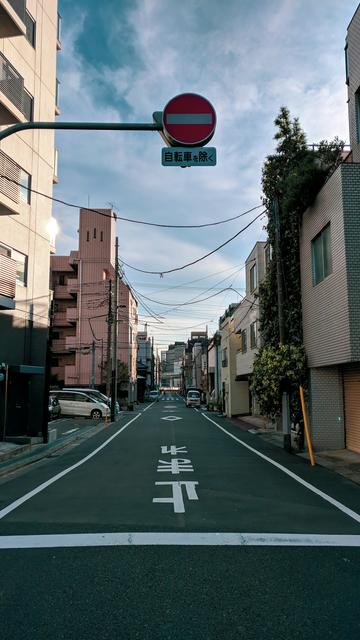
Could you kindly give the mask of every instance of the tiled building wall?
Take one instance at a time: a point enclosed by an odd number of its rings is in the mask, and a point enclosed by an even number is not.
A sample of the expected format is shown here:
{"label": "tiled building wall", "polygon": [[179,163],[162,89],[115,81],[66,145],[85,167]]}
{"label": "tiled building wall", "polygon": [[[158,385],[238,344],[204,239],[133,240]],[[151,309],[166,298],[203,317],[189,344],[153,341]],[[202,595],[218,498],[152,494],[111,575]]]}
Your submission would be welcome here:
{"label": "tiled building wall", "polygon": [[309,408],[309,415],[311,426],[311,432],[312,442],[315,449],[341,449],[345,447],[344,424],[343,395],[342,374],[340,366],[316,368],[310,369],[310,385]]}

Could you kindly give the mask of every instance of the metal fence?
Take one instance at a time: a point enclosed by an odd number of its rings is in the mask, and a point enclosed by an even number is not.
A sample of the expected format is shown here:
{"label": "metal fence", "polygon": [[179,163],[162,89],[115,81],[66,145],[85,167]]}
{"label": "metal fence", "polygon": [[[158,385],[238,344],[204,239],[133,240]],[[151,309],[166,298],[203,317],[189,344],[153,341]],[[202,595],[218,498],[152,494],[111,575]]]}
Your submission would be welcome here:
{"label": "metal fence", "polygon": [[33,108],[33,97],[28,93],[24,87],[24,80],[3,54],[0,51],[0,89],[13,104],[17,107],[27,120],[32,120]]}

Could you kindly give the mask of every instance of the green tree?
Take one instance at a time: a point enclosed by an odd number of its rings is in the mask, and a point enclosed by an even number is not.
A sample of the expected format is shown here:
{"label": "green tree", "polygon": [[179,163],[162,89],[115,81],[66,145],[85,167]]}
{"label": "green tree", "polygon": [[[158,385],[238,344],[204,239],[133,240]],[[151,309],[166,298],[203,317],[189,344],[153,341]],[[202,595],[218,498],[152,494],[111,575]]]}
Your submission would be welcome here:
{"label": "green tree", "polygon": [[[301,351],[303,341],[299,245],[301,217],[303,213],[313,202],[324,183],[340,162],[344,143],[336,137],[332,142],[324,140],[314,149],[309,148],[306,137],[297,118],[292,120],[289,111],[286,107],[282,107],[274,123],[277,128],[274,138],[277,142],[275,153],[267,157],[263,165],[262,176],[263,201],[267,209],[268,215],[267,233],[275,257],[275,235],[276,231],[273,204],[276,197],[279,203],[280,259],[284,293],[283,307],[286,345],[298,347]],[[274,354],[279,347],[279,334],[276,261],[272,260],[267,271],[266,277],[259,287],[260,324],[263,346],[254,362],[254,374],[252,387],[263,407],[269,415],[279,411],[281,388],[288,381],[295,385],[292,357],[289,351],[287,359],[289,370],[288,379],[283,365],[281,376],[272,376],[269,367],[266,371],[272,391],[272,402],[267,395],[266,402],[262,402],[266,389],[261,383],[261,377],[264,373],[263,351],[272,348]],[[299,380],[304,378],[304,371],[298,368]]]}

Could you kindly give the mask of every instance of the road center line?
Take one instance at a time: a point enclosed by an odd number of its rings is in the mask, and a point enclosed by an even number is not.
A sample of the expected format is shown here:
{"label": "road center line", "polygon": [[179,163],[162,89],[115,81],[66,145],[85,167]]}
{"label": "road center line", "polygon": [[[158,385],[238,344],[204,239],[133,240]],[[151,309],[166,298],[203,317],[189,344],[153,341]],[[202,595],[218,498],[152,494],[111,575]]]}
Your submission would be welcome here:
{"label": "road center line", "polygon": [[360,535],[316,534],[243,533],[173,532],[112,532],[110,533],[98,533],[27,535],[0,536],[0,549],[29,549],[52,548],[89,547],[114,546],[206,546],[254,546],[319,547],[360,547]]}
{"label": "road center line", "polygon": [[16,509],[24,503],[72,471],[82,465],[93,457],[103,449],[133,422],[142,415],[139,413],[114,434],[93,451],[76,463],[39,485],[34,489],[16,500],[1,510],[0,511],[0,519],[4,518],[8,514]]}
{"label": "road center line", "polygon": [[360,523],[360,515],[311,484],[304,480],[299,476],[285,467],[244,442],[232,434],[213,420],[203,413],[202,416],[212,423],[230,437],[236,441],[242,446],[279,469],[284,473],[323,499],[331,504],[357,522]]}

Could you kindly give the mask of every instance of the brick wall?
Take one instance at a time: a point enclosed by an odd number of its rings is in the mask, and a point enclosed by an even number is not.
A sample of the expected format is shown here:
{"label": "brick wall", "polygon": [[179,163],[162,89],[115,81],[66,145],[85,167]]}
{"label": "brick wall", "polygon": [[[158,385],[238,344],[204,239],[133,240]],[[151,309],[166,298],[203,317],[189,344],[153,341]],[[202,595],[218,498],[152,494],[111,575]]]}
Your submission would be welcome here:
{"label": "brick wall", "polygon": [[344,219],[344,231],[347,279],[350,331],[351,357],[352,361],[360,360],[360,252],[359,248],[360,228],[360,164],[350,164],[343,168],[342,175],[342,187]]}
{"label": "brick wall", "polygon": [[310,369],[309,415],[311,427],[311,435],[314,448],[319,450],[341,449],[345,447],[342,373],[340,367],[327,367]]}

